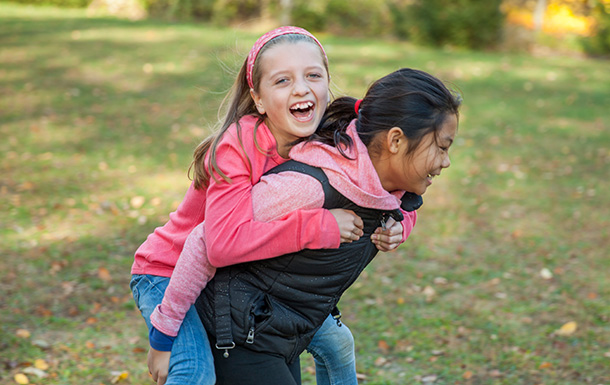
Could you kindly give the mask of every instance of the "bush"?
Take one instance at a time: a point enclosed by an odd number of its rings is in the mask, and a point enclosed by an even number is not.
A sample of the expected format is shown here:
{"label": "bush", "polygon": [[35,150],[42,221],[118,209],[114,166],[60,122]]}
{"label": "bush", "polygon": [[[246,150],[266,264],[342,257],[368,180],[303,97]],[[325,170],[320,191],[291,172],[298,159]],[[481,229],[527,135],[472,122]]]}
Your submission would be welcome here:
{"label": "bush", "polygon": [[327,20],[325,10],[325,2],[318,1],[296,0],[291,11],[292,24],[297,25],[311,31],[321,31],[325,29]]}
{"label": "bush", "polygon": [[397,12],[404,11],[400,18],[394,17],[394,21],[399,20],[410,26],[405,30],[404,26],[397,30],[400,35],[408,35],[415,43],[438,45],[453,45],[470,48],[487,48],[495,46],[499,43],[504,22],[504,16],[500,10],[501,0],[417,0],[411,5],[401,7],[393,5]]}
{"label": "bush", "polygon": [[91,0],[13,0],[13,2],[22,4],[41,5],[54,6],[66,8],[86,8],[89,4]]}
{"label": "bush", "polygon": [[325,12],[327,20],[326,25],[328,30],[333,33],[366,36],[375,36],[392,34],[391,18],[386,2],[380,2],[377,0],[353,0],[349,1],[341,0],[331,0],[327,3]]}
{"label": "bush", "polygon": [[610,4],[606,4],[602,1],[598,0],[595,5],[592,12],[592,17],[595,21],[592,36],[585,38],[582,42],[585,52],[592,55],[610,55]]}

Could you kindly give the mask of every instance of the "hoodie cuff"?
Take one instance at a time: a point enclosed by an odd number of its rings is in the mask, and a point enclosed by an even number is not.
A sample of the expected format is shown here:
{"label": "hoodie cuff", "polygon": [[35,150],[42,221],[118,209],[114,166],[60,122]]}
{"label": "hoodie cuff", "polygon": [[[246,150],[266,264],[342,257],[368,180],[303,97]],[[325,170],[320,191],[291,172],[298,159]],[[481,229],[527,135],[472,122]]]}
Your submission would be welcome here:
{"label": "hoodie cuff", "polygon": [[156,329],[157,328],[152,327],[149,333],[149,340],[150,346],[156,350],[161,351],[171,351],[172,349],[173,343],[176,337],[172,337],[164,334]]}

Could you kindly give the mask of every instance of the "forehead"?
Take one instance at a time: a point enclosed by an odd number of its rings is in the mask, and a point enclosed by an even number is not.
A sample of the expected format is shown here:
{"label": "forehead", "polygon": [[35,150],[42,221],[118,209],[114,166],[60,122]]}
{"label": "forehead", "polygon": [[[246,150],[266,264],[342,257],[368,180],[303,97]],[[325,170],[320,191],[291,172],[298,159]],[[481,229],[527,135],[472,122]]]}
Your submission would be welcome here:
{"label": "forehead", "polygon": [[454,138],[457,133],[458,123],[458,118],[456,114],[450,113],[445,117],[443,124],[441,124],[440,128],[437,132],[438,139],[443,140],[453,141]]}
{"label": "forehead", "polygon": [[324,56],[319,46],[314,42],[310,40],[302,40],[296,41],[284,40],[270,46],[261,52],[257,61],[257,65],[266,71],[272,68],[280,68],[289,64],[299,63],[303,66],[318,65],[326,68]]}

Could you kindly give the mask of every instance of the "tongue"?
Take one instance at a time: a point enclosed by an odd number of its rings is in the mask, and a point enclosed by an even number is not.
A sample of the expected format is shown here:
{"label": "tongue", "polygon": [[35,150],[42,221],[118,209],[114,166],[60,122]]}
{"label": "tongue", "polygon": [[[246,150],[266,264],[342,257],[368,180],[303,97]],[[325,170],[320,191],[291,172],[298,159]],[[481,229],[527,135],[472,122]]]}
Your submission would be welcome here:
{"label": "tongue", "polygon": [[294,116],[298,119],[304,119],[308,117],[309,117],[311,111],[310,109],[306,109],[304,110],[293,110],[291,111],[293,115]]}

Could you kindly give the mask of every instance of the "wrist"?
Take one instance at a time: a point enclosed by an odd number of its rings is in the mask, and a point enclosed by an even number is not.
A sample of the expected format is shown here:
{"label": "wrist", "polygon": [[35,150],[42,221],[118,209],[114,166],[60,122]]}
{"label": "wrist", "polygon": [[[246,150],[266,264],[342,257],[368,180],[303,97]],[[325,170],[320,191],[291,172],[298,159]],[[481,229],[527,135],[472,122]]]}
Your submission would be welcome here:
{"label": "wrist", "polygon": [[161,351],[171,351],[174,341],[176,337],[169,336],[152,327],[149,333],[149,342],[151,347],[156,350]]}

